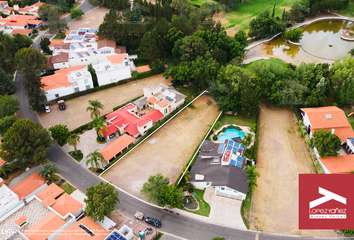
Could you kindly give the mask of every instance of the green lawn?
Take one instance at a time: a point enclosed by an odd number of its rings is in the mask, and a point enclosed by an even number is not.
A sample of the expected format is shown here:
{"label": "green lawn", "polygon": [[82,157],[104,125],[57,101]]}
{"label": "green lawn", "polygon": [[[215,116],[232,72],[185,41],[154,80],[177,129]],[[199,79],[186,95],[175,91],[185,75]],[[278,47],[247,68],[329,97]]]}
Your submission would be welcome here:
{"label": "green lawn", "polygon": [[[244,3],[239,5],[238,9],[233,10],[229,13],[226,14],[226,18],[229,23],[225,28],[231,28],[236,26],[244,30],[249,30],[249,25],[252,19],[256,17],[258,14],[266,9],[273,9],[274,3],[276,3],[276,7],[275,16],[281,17],[284,7],[289,8],[298,0],[250,0],[248,1],[244,1]],[[203,0],[195,0],[198,2]]]}
{"label": "green lawn", "polygon": [[246,64],[243,65],[244,69],[245,68],[251,69],[251,67],[254,63],[259,62],[263,62],[261,61],[276,63],[286,68],[287,67],[287,63],[284,61],[280,59],[276,58],[271,58],[269,59],[262,59]]}
{"label": "green lawn", "polygon": [[234,124],[238,125],[243,126],[253,127],[254,124],[256,124],[256,115],[252,116],[252,115],[249,116],[241,114],[237,114],[236,116],[231,115],[227,115],[225,114],[219,121],[223,124]]}
{"label": "green lawn", "polygon": [[[354,114],[349,117],[347,117],[348,119],[348,120],[351,125],[354,131]],[[344,111],[346,115],[346,116],[352,112],[351,108],[346,108],[348,109],[344,109]]]}
{"label": "green lawn", "polygon": [[75,189],[76,188],[74,188],[66,182],[62,183],[60,186],[66,193],[70,195]]}
{"label": "green lawn", "polygon": [[187,96],[186,101],[187,102],[188,102],[193,99],[193,95],[195,97],[197,96],[199,92],[197,88],[192,86],[190,87],[181,87],[177,88],[178,91]]}
{"label": "green lawn", "polygon": [[74,3],[70,10],[70,11],[75,9],[82,3],[76,2],[78,3]]}
{"label": "green lawn", "polygon": [[199,210],[195,211],[189,211],[183,207],[181,208],[179,208],[188,212],[194,213],[200,215],[208,217],[210,213],[210,209],[211,209],[209,204],[203,199],[203,197],[205,190],[196,189],[194,190],[195,194],[196,195],[194,195],[197,200],[199,204]]}
{"label": "green lawn", "polygon": [[247,228],[248,230],[249,228],[249,215],[251,207],[252,197],[252,193],[250,192],[248,192],[246,198],[242,204],[241,213],[243,220]]}
{"label": "green lawn", "polygon": [[[351,9],[351,2],[349,2],[348,7],[346,9],[339,11],[335,11],[338,13],[344,15],[350,16],[354,16],[354,10],[352,10]],[[354,9],[354,7],[352,8]]]}
{"label": "green lawn", "polygon": [[202,4],[207,2],[208,3],[212,4],[214,2],[216,4],[220,4],[219,2],[211,0],[191,0],[191,3],[195,5],[201,6]]}
{"label": "green lawn", "polygon": [[33,34],[31,37],[31,39],[33,39],[39,35],[37,34]]}
{"label": "green lawn", "polygon": [[56,39],[65,39],[66,35],[65,37],[65,34],[59,34],[59,33],[53,38]]}

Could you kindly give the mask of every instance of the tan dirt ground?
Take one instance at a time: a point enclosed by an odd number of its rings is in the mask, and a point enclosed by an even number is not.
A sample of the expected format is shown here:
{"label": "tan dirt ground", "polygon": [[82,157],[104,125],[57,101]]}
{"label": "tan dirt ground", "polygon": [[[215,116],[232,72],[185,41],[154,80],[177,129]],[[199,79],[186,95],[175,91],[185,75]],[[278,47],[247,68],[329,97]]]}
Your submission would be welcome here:
{"label": "tan dirt ground", "polygon": [[290,109],[272,109],[261,105],[259,139],[257,169],[260,175],[257,181],[257,186],[253,196],[251,214],[250,228],[267,232],[274,232],[284,234],[292,234],[309,236],[330,237],[337,237],[336,233],[331,230],[299,230],[298,225],[298,175],[301,173],[315,173],[315,169],[310,158],[304,141],[300,136],[295,115]]}
{"label": "tan dirt ground", "polygon": [[147,78],[110,88],[69,100],[65,102],[67,107],[65,111],[60,111],[57,105],[50,105],[51,113],[43,113],[39,115],[42,123],[47,128],[48,128],[57,124],[62,124],[67,125],[69,131],[73,130],[78,127],[91,121],[90,112],[86,112],[86,108],[88,107],[88,100],[92,100],[99,99],[104,106],[104,110],[100,110],[101,115],[111,112],[114,107],[121,105],[128,101],[137,97],[143,95],[143,87],[153,84],[157,84],[162,83],[166,85],[170,85],[172,79],[165,79],[161,73]]}
{"label": "tan dirt ground", "polygon": [[190,159],[195,150],[209,129],[206,125],[211,125],[219,113],[217,104],[207,105],[207,101],[212,98],[209,96],[203,95],[193,103],[196,109],[187,108],[170,121],[153,135],[117,163],[109,170],[101,176],[118,187],[138,197],[143,198],[140,194],[140,190],[143,184],[148,181],[149,176],[160,173],[169,178],[171,182],[175,182],[179,176],[183,168]]}
{"label": "tan dirt ground", "polygon": [[[224,28],[228,26],[229,24],[228,20],[225,18],[225,14],[222,12],[218,14],[215,13],[213,17],[213,21],[214,19],[217,23],[220,20],[222,24],[222,25]],[[239,29],[240,28],[235,26],[235,27],[227,29],[226,28],[226,32],[228,36],[232,36],[233,37],[238,31]]]}
{"label": "tan dirt ground", "polygon": [[100,7],[102,8],[98,7],[88,12],[83,15],[82,19],[78,19],[73,21],[68,24],[70,30],[77,30],[80,28],[86,28],[84,27],[93,28],[98,28],[99,26],[103,21],[105,14],[109,12],[109,10],[108,8]]}

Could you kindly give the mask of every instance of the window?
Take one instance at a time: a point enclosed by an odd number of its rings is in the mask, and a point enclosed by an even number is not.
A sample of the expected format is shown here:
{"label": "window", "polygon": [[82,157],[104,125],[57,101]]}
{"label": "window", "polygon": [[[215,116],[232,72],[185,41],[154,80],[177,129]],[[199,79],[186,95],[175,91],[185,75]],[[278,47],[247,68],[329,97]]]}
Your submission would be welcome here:
{"label": "window", "polygon": [[76,92],[79,92],[79,88],[77,87],[78,88],[74,88],[75,93]]}
{"label": "window", "polygon": [[88,84],[88,79],[86,79],[84,80],[85,84]]}
{"label": "window", "polygon": [[145,124],[144,128],[148,127],[146,126]]}
{"label": "window", "polygon": [[111,51],[101,51],[101,54],[107,54],[111,53]]}
{"label": "window", "polygon": [[78,83],[76,82],[74,82],[74,86],[78,86]]}
{"label": "window", "polygon": [[86,87],[85,85],[86,89],[90,89],[91,88],[90,85],[86,85]]}
{"label": "window", "polygon": [[233,192],[237,193],[239,192],[235,191]]}
{"label": "window", "polygon": [[59,96],[59,94],[55,94],[55,97],[58,98]]}
{"label": "window", "polygon": [[211,184],[208,182],[207,181],[206,186],[209,186]]}
{"label": "window", "polygon": [[87,228],[82,224],[79,224],[79,227],[89,234],[90,236],[94,236],[95,235],[92,231]]}
{"label": "window", "polygon": [[87,47],[91,47],[91,45],[87,45]]}
{"label": "window", "polygon": [[87,59],[84,60],[87,61]]}
{"label": "window", "polygon": [[65,63],[62,64],[65,65]]}
{"label": "window", "polygon": [[225,190],[225,188],[223,187],[221,187],[221,190]]}
{"label": "window", "polygon": [[125,62],[125,66],[128,66],[128,62]]}
{"label": "window", "polygon": [[165,114],[167,114],[167,109],[168,111],[167,107],[165,110]]}
{"label": "window", "polygon": [[82,62],[83,62],[82,58],[81,61]]}

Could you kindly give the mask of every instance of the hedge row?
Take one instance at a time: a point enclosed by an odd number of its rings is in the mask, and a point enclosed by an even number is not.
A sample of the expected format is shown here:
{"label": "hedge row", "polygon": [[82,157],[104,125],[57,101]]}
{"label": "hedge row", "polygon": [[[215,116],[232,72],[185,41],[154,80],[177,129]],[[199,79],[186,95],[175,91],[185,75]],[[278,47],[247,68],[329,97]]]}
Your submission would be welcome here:
{"label": "hedge row", "polygon": [[137,59],[133,60],[133,61],[135,65],[144,64],[148,65],[149,64],[149,60],[147,59]]}
{"label": "hedge row", "polygon": [[155,240],[159,240],[163,235],[164,234],[160,232],[152,239]]}

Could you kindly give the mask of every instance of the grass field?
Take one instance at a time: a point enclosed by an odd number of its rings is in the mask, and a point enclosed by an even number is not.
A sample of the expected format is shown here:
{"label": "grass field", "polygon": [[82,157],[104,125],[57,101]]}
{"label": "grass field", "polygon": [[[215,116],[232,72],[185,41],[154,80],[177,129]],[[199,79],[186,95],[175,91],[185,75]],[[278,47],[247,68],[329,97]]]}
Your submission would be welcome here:
{"label": "grass field", "polygon": [[243,67],[250,69],[251,69],[251,67],[254,63],[259,62],[265,61],[263,62],[269,62],[276,63],[284,67],[287,67],[287,63],[284,61],[280,59],[276,58],[271,58],[269,59],[262,59],[252,62],[248,64],[244,64]]}
{"label": "grass field", "polygon": [[249,116],[240,114],[235,115],[237,116],[228,115],[224,115],[219,121],[223,124],[233,124],[243,126],[253,127],[256,122],[256,116],[254,115]]}
{"label": "grass field", "polygon": [[241,212],[242,217],[245,224],[248,230],[249,228],[249,221],[250,213],[252,198],[252,192],[248,192],[246,197],[242,205]]}
{"label": "grass field", "polygon": [[210,209],[211,209],[209,204],[205,201],[203,197],[204,195],[205,190],[196,189],[194,190],[195,194],[195,197],[199,203],[199,210],[195,211],[189,211],[183,207],[179,208],[188,212],[189,212],[200,215],[208,217],[210,213]]}
{"label": "grass field", "polygon": [[[335,11],[338,13],[344,15],[350,16],[354,16],[354,10],[352,10],[351,9],[351,2],[347,5],[349,6],[345,9],[340,11]],[[354,7],[352,8],[354,9]]]}
{"label": "grass field", "polygon": [[[270,9],[272,11],[275,2],[276,4],[276,8],[275,15],[280,17],[282,13],[284,8],[287,10],[297,1],[295,0],[250,0],[248,1],[244,1],[244,3],[239,5],[238,9],[233,10],[229,13],[227,13],[225,17],[228,22],[229,23],[224,26],[226,29],[236,27],[243,30],[248,30],[250,22],[254,18],[260,13],[266,9]],[[196,2],[200,2],[203,0],[196,0]]]}
{"label": "grass field", "polygon": [[78,3],[74,3],[70,10],[70,11],[75,9],[82,3],[76,2]]}
{"label": "grass field", "polygon": [[219,4],[219,2],[211,0],[191,0],[191,2],[192,4],[200,6],[204,3],[208,3],[212,4],[214,2],[215,4]]}

